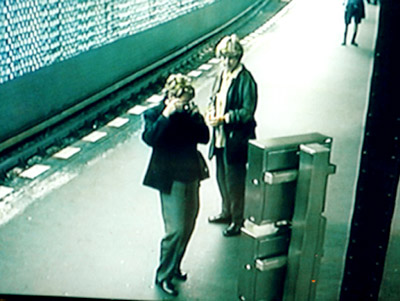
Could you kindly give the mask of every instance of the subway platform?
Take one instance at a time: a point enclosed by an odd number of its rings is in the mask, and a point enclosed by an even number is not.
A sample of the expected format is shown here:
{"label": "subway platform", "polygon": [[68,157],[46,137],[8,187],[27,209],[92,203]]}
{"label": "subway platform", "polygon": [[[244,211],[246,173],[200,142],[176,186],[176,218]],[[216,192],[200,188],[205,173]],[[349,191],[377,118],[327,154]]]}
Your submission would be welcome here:
{"label": "subway platform", "polygon": [[[121,124],[96,130],[106,132],[108,136],[95,142],[79,141],[73,146],[83,150],[66,160],[54,158],[47,163],[60,166],[56,172],[47,171],[9,199],[9,219],[0,226],[0,295],[31,295],[135,300],[172,300],[154,286],[155,269],[158,263],[160,238],[164,235],[158,192],[141,185],[151,150],[140,140],[142,122],[139,115],[128,113],[120,118]],[[345,11],[340,1],[294,0],[280,14],[244,40],[245,49],[244,62],[258,83],[259,101],[256,114],[258,139],[288,136],[316,132],[333,137],[331,162],[337,166],[336,174],[329,177],[325,215],[328,221],[316,299],[322,301],[334,301],[338,299],[353,203],[373,61],[379,6],[366,5],[366,16],[359,28],[358,47],[341,45],[344,28],[343,15]],[[240,237],[226,238],[222,236],[223,226],[208,224],[207,217],[220,211],[220,201],[215,177],[214,162],[208,162],[212,177],[202,183],[200,194],[201,206],[195,230],[183,262],[183,270],[188,273],[188,281],[178,285],[180,293],[176,300],[237,300],[237,284],[240,267],[237,260],[240,255]],[[202,111],[209,96],[213,78],[219,68],[211,64],[212,68],[195,77],[196,99]],[[200,149],[206,158],[207,147],[201,145]]]}

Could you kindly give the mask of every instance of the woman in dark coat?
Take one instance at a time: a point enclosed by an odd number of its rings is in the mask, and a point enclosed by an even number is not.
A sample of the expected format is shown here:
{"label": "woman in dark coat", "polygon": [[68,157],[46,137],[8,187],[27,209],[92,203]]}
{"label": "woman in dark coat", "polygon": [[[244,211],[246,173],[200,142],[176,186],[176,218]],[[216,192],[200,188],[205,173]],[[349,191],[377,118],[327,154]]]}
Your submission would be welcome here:
{"label": "woman in dark coat", "polygon": [[194,94],[194,89],[189,83],[189,79],[181,74],[169,76],[166,85],[167,95],[164,102],[157,107],[147,110],[144,114],[145,127],[142,136],[145,143],[152,147],[152,153],[143,184],[156,189],[160,191],[161,204],[165,230],[165,235],[161,242],[160,261],[156,275],[156,285],[168,294],[176,296],[178,292],[172,283],[172,279],[186,280],[187,275],[181,272],[180,266],[188,243],[194,228],[199,208],[199,191],[200,181],[208,177],[208,170],[204,160],[197,148],[198,143],[206,144],[209,140],[209,131],[202,116],[192,101]]}
{"label": "woman in dark coat", "polygon": [[223,231],[223,235],[227,237],[239,235],[243,222],[246,168],[249,139],[255,139],[255,132],[256,122],[254,116],[257,104],[257,85],[252,75],[242,63],[243,49],[236,34],[222,38],[216,48],[216,55],[222,59],[223,70],[217,78],[214,85],[206,121],[212,128],[212,136],[209,153],[209,158],[216,157],[216,177],[222,200],[221,213],[208,218],[210,223],[229,223],[228,227]]}

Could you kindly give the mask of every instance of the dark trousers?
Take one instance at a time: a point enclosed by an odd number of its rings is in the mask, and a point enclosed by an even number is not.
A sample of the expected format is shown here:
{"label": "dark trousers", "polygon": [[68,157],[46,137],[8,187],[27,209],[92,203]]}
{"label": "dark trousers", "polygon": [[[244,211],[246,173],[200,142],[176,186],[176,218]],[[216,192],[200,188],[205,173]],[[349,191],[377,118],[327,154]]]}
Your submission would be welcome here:
{"label": "dark trousers", "polygon": [[243,221],[244,200],[245,190],[246,163],[240,163],[228,164],[224,155],[224,149],[216,149],[215,153],[216,155],[216,171],[217,181],[222,199],[222,214],[231,216],[234,223],[242,223]]}
{"label": "dark trousers", "polygon": [[164,220],[165,234],[161,242],[160,261],[156,274],[157,281],[162,281],[167,279],[171,279],[176,272],[180,271],[180,265],[190,238],[194,228],[199,209],[199,181],[195,181],[190,183],[185,183],[174,181],[169,195],[160,191],[162,215]]}

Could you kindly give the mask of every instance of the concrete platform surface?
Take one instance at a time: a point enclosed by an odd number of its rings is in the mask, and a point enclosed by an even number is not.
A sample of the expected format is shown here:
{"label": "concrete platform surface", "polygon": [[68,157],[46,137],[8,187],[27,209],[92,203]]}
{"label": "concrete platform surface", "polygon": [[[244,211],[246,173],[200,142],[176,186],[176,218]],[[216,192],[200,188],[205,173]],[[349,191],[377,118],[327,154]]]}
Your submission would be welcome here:
{"label": "concrete platform surface", "polygon": [[[41,178],[22,193],[13,197],[25,203],[15,217],[0,227],[0,294],[11,294],[142,300],[158,300],[171,299],[154,288],[154,273],[158,262],[159,244],[163,231],[158,193],[141,185],[142,179],[151,151],[140,139],[141,118],[129,116],[129,122],[120,128],[106,129],[109,135],[107,142],[92,145],[85,158],[76,153],[63,170],[51,178]],[[244,63],[253,74],[259,86],[259,102],[256,115],[258,123],[257,134],[260,139],[318,132],[333,137],[331,162],[337,166],[337,172],[329,178],[325,212],[328,222],[317,290],[317,301],[337,301],[338,297],[354,194],[372,67],[379,6],[366,5],[367,18],[360,24],[358,41],[359,47],[341,46],[344,25],[343,18],[344,8],[338,0],[294,0],[268,27],[254,34],[245,45]],[[240,237],[224,238],[221,233],[224,226],[209,225],[205,219],[220,210],[220,202],[215,176],[201,184],[201,208],[194,234],[183,262],[183,269],[190,274],[187,282],[179,284],[180,294],[175,300],[237,300],[238,265]],[[213,76],[217,69],[213,67],[196,80],[196,99],[202,110],[209,96]],[[209,162],[213,176],[215,162]],[[78,146],[83,147],[90,142],[80,142]],[[206,155],[207,147],[202,146],[201,151]]]}

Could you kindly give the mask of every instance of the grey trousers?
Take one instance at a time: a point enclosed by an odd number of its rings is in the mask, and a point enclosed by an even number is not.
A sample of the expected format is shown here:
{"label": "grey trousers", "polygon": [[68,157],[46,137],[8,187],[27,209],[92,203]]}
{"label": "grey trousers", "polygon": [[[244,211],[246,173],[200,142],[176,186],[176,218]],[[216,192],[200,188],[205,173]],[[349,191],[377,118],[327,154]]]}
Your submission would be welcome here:
{"label": "grey trousers", "polygon": [[216,173],[217,181],[222,199],[222,214],[231,216],[232,222],[240,224],[243,222],[244,203],[245,191],[246,163],[227,164],[223,149],[216,149]]}
{"label": "grey trousers", "polygon": [[171,279],[176,272],[180,271],[181,262],[194,228],[199,209],[199,181],[188,183],[174,181],[172,187],[170,194],[160,192],[162,214],[164,222],[165,234],[161,242],[160,261],[156,274],[156,280],[160,282],[167,279]]}

